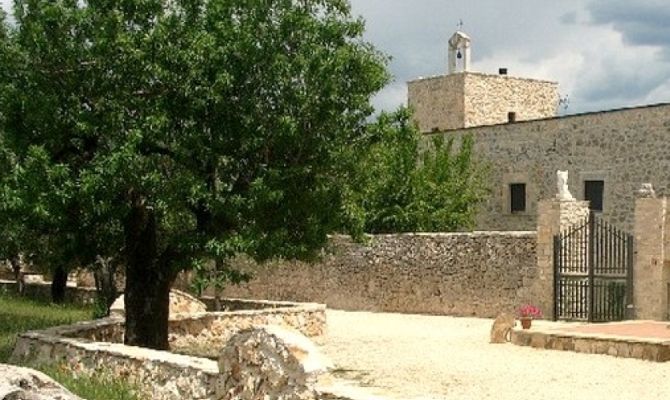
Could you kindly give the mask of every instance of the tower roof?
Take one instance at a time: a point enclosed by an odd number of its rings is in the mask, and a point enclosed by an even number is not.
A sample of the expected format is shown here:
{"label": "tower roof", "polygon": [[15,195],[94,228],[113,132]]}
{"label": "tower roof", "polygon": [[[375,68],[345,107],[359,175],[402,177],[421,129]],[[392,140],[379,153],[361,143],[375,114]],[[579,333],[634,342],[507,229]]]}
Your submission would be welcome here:
{"label": "tower roof", "polygon": [[451,37],[449,40],[450,47],[454,48],[465,47],[469,47],[471,40],[470,36],[465,33],[461,31],[456,31]]}

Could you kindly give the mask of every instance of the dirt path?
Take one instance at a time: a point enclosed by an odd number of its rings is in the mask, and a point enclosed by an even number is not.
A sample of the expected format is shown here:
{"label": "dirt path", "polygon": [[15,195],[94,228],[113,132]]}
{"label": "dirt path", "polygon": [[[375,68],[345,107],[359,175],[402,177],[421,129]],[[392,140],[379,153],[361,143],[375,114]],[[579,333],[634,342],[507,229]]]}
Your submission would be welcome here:
{"label": "dirt path", "polygon": [[670,363],[655,363],[638,360],[558,351],[546,351],[506,344],[494,345],[487,343],[491,320],[485,319],[426,316],[380,313],[328,311],[328,335],[322,342],[326,353],[339,369],[334,373],[338,377],[356,380],[385,398],[401,400],[436,399],[490,399],[501,400],[574,399],[607,400],[629,399],[640,400],[670,399]]}

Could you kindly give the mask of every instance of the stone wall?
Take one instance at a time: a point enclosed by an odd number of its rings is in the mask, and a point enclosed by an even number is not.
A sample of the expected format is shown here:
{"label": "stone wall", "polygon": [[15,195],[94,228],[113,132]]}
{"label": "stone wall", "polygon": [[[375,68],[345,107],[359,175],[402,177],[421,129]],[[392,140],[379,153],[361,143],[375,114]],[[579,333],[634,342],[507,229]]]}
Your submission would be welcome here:
{"label": "stone wall", "polygon": [[636,199],[635,224],[634,230],[636,246],[633,276],[634,281],[633,290],[633,299],[635,316],[637,319],[670,320],[670,218],[668,218],[668,201],[666,197],[656,198],[650,197]]}
{"label": "stone wall", "polygon": [[200,356],[206,356],[219,353],[233,334],[241,330],[263,325],[285,326],[296,330],[308,337],[317,337],[325,334],[326,324],[325,306],[318,304],[304,304],[297,306],[293,303],[291,306],[275,307],[259,310],[245,310],[222,312],[210,312],[192,315],[177,316],[169,321],[169,340],[171,349],[175,352]]}
{"label": "stone wall", "polygon": [[[480,208],[477,218],[477,230],[528,230],[536,228],[537,204],[540,199],[553,198],[556,192],[556,170],[570,170],[569,188],[576,199],[583,199],[584,180],[604,180],[603,217],[618,227],[629,231],[633,228],[634,192],[644,182],[651,182],[660,194],[667,194],[670,186],[670,111],[670,103],[653,106],[571,116],[542,120],[465,129],[440,133],[446,137],[470,134],[474,136],[476,154],[491,165],[489,181],[493,193]],[[526,183],[527,212],[512,214],[509,210],[509,183]]]}
{"label": "stone wall", "polygon": [[415,118],[421,132],[440,131],[474,126],[498,124],[508,122],[508,112],[514,112],[518,121],[552,117],[556,115],[558,101],[557,84],[553,82],[515,77],[469,72],[458,73],[419,79],[408,82],[408,104],[415,110]]}
{"label": "stone wall", "polygon": [[421,132],[430,132],[436,130],[456,129],[464,127],[465,112],[464,108],[465,73],[454,74],[415,80],[408,83],[408,105],[415,110],[415,119],[418,123]]}
{"label": "stone wall", "polygon": [[[187,355],[123,345],[123,318],[111,317],[103,319],[19,334],[11,359],[13,363],[36,365],[55,364],[76,374],[102,374],[124,379],[138,386],[142,392],[141,397],[161,400],[194,399],[233,399],[223,394],[236,392],[237,388],[231,386],[236,374],[248,375],[249,371],[239,370],[229,371],[220,369],[237,360],[219,359],[218,365],[214,360]],[[227,312],[203,313],[176,317],[170,320],[170,340],[173,350],[184,350],[196,340],[201,349],[208,349],[207,356],[217,358],[223,351],[227,341],[236,334],[252,327],[272,325],[276,331],[281,326],[292,329],[286,332],[300,332],[308,336],[319,336],[325,331],[325,306],[317,304],[293,304],[282,303],[268,309]],[[247,359],[264,365],[274,363],[275,359],[264,359],[270,344],[245,352]],[[276,389],[285,393],[288,388],[281,384],[282,380],[274,380]],[[257,379],[261,378],[255,365],[248,365],[243,368],[252,368]],[[299,398],[278,396],[273,398]]]}
{"label": "stone wall", "polygon": [[[203,347],[216,352],[237,331],[257,325],[269,325],[284,326],[298,331],[308,337],[317,337],[325,334],[326,324],[325,306],[321,304],[309,303],[279,302],[236,299],[222,299],[222,303],[230,307],[230,311],[204,312],[189,314],[171,314],[168,327],[169,331],[169,343],[173,351],[192,354],[199,353]],[[99,323],[89,322],[54,329],[60,336],[84,339],[99,342],[115,342],[122,343],[124,339],[123,316],[114,316],[103,320]],[[240,309],[232,308],[241,305]]]}
{"label": "stone wall", "polygon": [[235,265],[256,275],[249,283],[225,289],[224,294],[231,297],[258,298],[326,303],[331,308],[341,309],[489,317],[497,315],[501,311],[514,311],[520,304],[534,300],[530,288],[537,276],[536,249],[536,234],[532,232],[477,232],[469,233],[375,235],[367,245],[355,244],[346,236],[333,236],[320,261],[312,264],[297,262],[271,262],[259,266],[241,258]]}
{"label": "stone wall", "polygon": [[[216,361],[131,346],[126,346],[121,343],[95,342],[79,338],[68,337],[73,327],[60,327],[41,331],[28,332],[20,335],[11,358],[11,363],[30,364],[56,364],[77,374],[112,376],[126,380],[138,386],[142,393],[140,397],[164,400],[181,399],[213,399],[219,386],[225,381],[225,377],[219,374]],[[94,325],[108,331],[110,324],[121,324],[120,320],[106,319],[77,324],[89,331],[97,330]]]}
{"label": "stone wall", "polygon": [[552,117],[556,115],[558,100],[557,83],[553,82],[532,79],[520,78],[504,75],[493,75],[478,73],[468,73],[465,78],[464,103],[465,116],[464,121],[464,127],[468,127],[506,123],[508,122],[508,113],[513,111],[516,115],[516,121],[522,121]]}

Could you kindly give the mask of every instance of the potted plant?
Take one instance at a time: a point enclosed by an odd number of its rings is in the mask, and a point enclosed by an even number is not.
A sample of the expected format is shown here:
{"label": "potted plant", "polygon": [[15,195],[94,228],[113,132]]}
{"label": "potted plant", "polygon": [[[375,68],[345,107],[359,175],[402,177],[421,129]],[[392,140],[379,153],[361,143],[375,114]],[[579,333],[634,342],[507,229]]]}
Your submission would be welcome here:
{"label": "potted plant", "polygon": [[535,318],[541,318],[542,314],[541,310],[537,307],[531,304],[527,304],[520,307],[518,312],[520,321],[523,329],[530,329],[532,320]]}

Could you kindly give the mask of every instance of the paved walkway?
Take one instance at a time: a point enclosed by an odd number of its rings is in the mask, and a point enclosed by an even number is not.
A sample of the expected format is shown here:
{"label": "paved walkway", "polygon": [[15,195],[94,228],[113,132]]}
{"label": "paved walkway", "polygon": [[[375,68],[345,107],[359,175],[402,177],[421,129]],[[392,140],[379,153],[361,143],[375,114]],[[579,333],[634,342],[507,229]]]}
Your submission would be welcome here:
{"label": "paved walkway", "polygon": [[635,338],[652,338],[670,341],[670,322],[638,321],[627,322],[600,324],[593,324],[580,326],[567,329],[567,331],[582,333],[588,333],[610,335]]}
{"label": "paved walkway", "polygon": [[[622,399],[641,400],[670,399],[670,363],[658,363],[600,355],[593,355],[559,351],[538,350],[509,344],[495,345],[487,343],[492,320],[482,319],[357,312],[328,311],[328,334],[322,342],[325,352],[339,368],[334,372],[338,378],[350,379],[368,387],[370,392],[394,400],[439,399],[551,400],[562,399],[615,400]],[[560,327],[554,323],[533,321],[541,327]]]}

